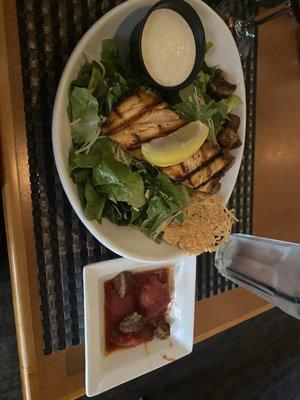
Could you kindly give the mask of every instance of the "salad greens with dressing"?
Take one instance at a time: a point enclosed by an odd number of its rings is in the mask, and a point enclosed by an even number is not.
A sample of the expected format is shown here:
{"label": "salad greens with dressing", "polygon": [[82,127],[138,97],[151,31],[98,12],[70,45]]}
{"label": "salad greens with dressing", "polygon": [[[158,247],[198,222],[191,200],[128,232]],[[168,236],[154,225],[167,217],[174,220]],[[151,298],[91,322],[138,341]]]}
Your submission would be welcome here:
{"label": "salad greens with dressing", "polygon": [[[101,126],[121,97],[130,91],[140,89],[163,97],[144,75],[132,70],[129,60],[129,51],[125,57],[120,57],[120,48],[115,40],[104,40],[102,46],[101,60],[97,61],[87,62],[82,66],[76,80],[71,83],[68,109],[73,145],[69,160],[70,176],[77,185],[80,198],[87,219],[101,222],[103,217],[118,225],[130,225],[140,230],[154,240],[160,241],[165,228],[174,218],[183,221],[183,209],[190,201],[189,189],[181,184],[172,182],[169,177],[146,162],[137,159],[119,145],[102,134]],[[209,139],[217,145],[217,136],[233,107],[241,103],[240,98],[234,95],[216,102],[207,94],[207,86],[213,78],[216,68],[204,64],[197,79],[189,86],[172,95],[168,101],[176,112],[188,122],[199,120],[209,126]],[[207,50],[213,45],[208,42]]]}

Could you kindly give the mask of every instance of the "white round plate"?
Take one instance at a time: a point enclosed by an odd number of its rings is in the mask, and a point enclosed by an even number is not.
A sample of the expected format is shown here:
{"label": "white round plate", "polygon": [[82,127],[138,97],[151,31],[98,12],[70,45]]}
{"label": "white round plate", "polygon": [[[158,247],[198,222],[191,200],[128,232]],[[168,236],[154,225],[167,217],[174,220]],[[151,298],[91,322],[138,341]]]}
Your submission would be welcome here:
{"label": "white round plate", "polygon": [[[97,222],[88,221],[84,215],[77,192],[76,186],[69,177],[68,164],[69,153],[72,146],[69,122],[67,113],[68,99],[68,93],[71,81],[75,79],[82,64],[86,61],[85,56],[96,60],[100,58],[102,40],[112,38],[128,43],[131,31],[136,24],[157,0],[128,0],[107,13],[87,31],[74,50],[63,72],[57,91],[54,107],[52,123],[52,132],[53,148],[57,169],[66,194],[73,208],[87,229],[101,242],[108,248],[124,257],[139,261],[156,263],[168,260],[174,260],[182,256],[182,252],[177,248],[166,243],[157,244],[140,232],[130,227],[119,227],[105,219],[101,225]],[[188,0],[198,13],[204,26],[207,41],[214,42],[214,47],[210,50],[206,59],[209,65],[219,65],[228,75],[229,80],[237,85],[236,94],[241,97],[243,104],[234,112],[241,117],[240,137],[244,143],[246,114],[244,81],[242,68],[238,52],[232,36],[225,24],[213,10],[200,0]],[[243,146],[233,152],[236,158],[235,163],[222,180],[220,195],[228,201],[234,187],[242,159]]]}

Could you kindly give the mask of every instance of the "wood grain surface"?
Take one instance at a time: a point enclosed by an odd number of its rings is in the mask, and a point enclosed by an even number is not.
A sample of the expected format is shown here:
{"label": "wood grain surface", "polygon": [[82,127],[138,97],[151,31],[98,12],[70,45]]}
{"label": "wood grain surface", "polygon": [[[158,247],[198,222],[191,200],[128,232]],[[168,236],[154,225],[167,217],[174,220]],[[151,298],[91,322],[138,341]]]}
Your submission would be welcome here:
{"label": "wood grain surface", "polygon": [[[2,184],[13,295],[21,373],[24,399],[51,400],[76,398],[84,393],[84,352],[82,344],[44,357],[33,227],[23,103],[22,86],[15,2],[0,0],[0,101]],[[300,172],[300,124],[299,107],[300,79],[296,37],[297,27],[292,17],[285,17],[271,22],[260,28],[258,64],[257,119],[255,171],[254,220],[254,234],[276,237],[287,240],[299,240],[300,194],[299,180]],[[195,315],[195,341],[200,341],[270,308],[271,306],[243,289],[237,289],[230,292],[210,298],[196,304]]]}
{"label": "wood grain surface", "polygon": [[300,37],[299,27],[292,16],[286,16],[260,27],[257,104],[256,142],[255,151],[254,210],[254,234],[289,241],[300,242],[300,128],[300,63],[299,59]]}

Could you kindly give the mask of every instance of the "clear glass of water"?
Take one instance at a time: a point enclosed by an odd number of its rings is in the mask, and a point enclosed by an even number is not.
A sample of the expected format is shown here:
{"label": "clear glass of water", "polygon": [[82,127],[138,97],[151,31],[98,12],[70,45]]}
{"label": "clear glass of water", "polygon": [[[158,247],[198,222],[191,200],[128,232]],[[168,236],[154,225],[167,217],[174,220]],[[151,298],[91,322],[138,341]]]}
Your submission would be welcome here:
{"label": "clear glass of water", "polygon": [[236,283],[277,306],[287,313],[300,320],[300,244],[293,243],[258,237],[241,234],[233,234],[230,238],[229,242],[217,252],[216,257],[215,264],[220,273],[226,278]]}

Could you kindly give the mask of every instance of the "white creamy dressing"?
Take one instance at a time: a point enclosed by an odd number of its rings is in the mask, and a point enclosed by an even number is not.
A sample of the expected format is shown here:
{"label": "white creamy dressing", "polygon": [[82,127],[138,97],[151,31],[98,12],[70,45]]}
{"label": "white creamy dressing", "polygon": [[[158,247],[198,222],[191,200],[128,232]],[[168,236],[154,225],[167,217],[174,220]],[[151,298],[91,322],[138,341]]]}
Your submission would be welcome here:
{"label": "white creamy dressing", "polygon": [[196,52],[196,46],[194,36],[190,26],[180,14],[170,9],[157,9],[152,12],[148,18],[144,27],[142,36],[141,47],[143,60],[146,68],[151,77],[159,84],[165,86],[177,86],[186,80],[192,71],[195,62]]}

